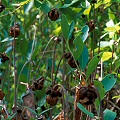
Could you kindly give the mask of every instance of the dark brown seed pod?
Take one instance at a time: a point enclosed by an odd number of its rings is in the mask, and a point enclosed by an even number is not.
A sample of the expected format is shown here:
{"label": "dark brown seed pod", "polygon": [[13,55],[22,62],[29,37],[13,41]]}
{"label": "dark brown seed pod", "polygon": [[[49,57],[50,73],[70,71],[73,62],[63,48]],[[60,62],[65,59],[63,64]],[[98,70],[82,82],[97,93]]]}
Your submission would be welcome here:
{"label": "dark brown seed pod", "polygon": [[52,9],[48,14],[48,16],[52,21],[56,21],[59,17],[59,13],[60,14],[57,8]]}
{"label": "dark brown seed pod", "polygon": [[76,62],[77,63],[79,67],[79,62],[77,61],[75,62],[73,57],[71,53],[69,52],[67,53],[65,53],[64,56],[68,61],[68,64],[73,68],[77,68]]}
{"label": "dark brown seed pod", "polygon": [[84,105],[90,105],[94,103],[96,98],[97,98],[97,96],[96,89],[94,85],[91,84],[87,87],[80,87],[79,92],[79,102]]}
{"label": "dark brown seed pod", "polygon": [[46,98],[46,102],[52,106],[56,105],[58,100],[58,97],[53,97],[50,95],[49,94]]}
{"label": "dark brown seed pod", "polygon": [[0,100],[4,100],[3,99],[5,95],[4,92],[0,89]]}
{"label": "dark brown seed pod", "polygon": [[9,58],[6,54],[7,53],[0,53],[1,62],[5,62],[10,59]]}
{"label": "dark brown seed pod", "polygon": [[13,37],[18,37],[20,34],[20,29],[18,25],[19,24],[15,24],[15,26],[11,27],[10,30],[10,35]]}
{"label": "dark brown seed pod", "polygon": [[38,90],[42,90],[42,89],[44,86],[44,82],[45,78],[44,77],[40,77],[39,79],[34,81],[32,85],[31,84],[30,89],[32,89],[34,91]]}
{"label": "dark brown seed pod", "polygon": [[5,11],[5,7],[2,3],[0,6],[0,14],[4,9]]}
{"label": "dark brown seed pod", "polygon": [[95,28],[95,22],[92,20],[90,20],[90,21],[86,23],[89,27],[89,32],[93,31]]}
{"label": "dark brown seed pod", "polygon": [[47,96],[48,95],[52,92],[50,88],[49,87],[46,91]]}
{"label": "dark brown seed pod", "polygon": [[79,65],[78,61],[75,62],[73,58],[74,57],[72,57],[68,59],[68,64],[73,68],[77,68],[76,62],[78,65],[79,67]]}

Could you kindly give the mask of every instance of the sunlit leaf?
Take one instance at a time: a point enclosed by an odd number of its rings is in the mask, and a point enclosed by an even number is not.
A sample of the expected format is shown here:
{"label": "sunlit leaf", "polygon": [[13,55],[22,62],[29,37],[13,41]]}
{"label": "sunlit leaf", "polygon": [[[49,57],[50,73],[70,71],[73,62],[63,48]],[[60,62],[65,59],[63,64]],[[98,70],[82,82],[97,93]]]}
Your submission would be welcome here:
{"label": "sunlit leaf", "polygon": [[112,56],[112,52],[104,52],[102,58],[102,60],[103,62],[109,60]]}
{"label": "sunlit leaf", "polygon": [[82,40],[85,41],[86,40],[88,36],[89,28],[86,24],[82,29],[81,32],[82,30]]}

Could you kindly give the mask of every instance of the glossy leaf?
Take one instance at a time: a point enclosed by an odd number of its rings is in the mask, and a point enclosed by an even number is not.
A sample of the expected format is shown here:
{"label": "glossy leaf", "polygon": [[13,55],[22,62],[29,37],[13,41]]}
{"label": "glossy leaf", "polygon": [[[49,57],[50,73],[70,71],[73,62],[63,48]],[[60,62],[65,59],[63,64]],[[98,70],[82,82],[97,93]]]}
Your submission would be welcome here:
{"label": "glossy leaf", "polygon": [[82,29],[82,31],[81,29],[83,36],[82,34],[82,39],[85,43],[85,39],[86,40],[88,36],[89,28],[86,24]]}
{"label": "glossy leaf", "polygon": [[94,71],[98,64],[101,59],[101,58],[103,54],[104,53],[99,53],[101,54],[96,55],[92,58],[88,64],[88,69],[86,73],[86,74],[87,80],[93,71]]}
{"label": "glossy leaf", "polygon": [[81,55],[80,56],[79,60],[78,58],[80,65],[80,67],[83,71],[86,66],[88,62],[88,59],[89,55],[88,50],[84,44],[84,48]]}
{"label": "glossy leaf", "polygon": [[74,43],[76,48],[73,52],[73,53],[75,60],[79,60],[78,59],[82,53],[84,46],[83,42],[80,36],[76,37],[78,38],[74,38],[76,39],[72,42]]}
{"label": "glossy leaf", "polygon": [[68,40],[69,30],[69,26],[67,18],[63,13],[61,21],[61,26],[62,32],[66,40],[67,38]]}
{"label": "glossy leaf", "polygon": [[94,116],[95,115],[87,110],[85,110],[87,109],[83,107],[85,106],[83,106],[79,103],[77,103],[77,107],[83,112],[93,118]]}
{"label": "glossy leaf", "polygon": [[26,4],[24,8],[25,14],[28,13],[33,6],[34,2],[35,1],[31,0],[31,2],[30,2],[27,4]]}
{"label": "glossy leaf", "polygon": [[102,83],[104,87],[106,92],[107,92],[112,89],[115,84],[117,80],[117,78],[115,74],[111,74],[107,75],[103,78]]}
{"label": "glossy leaf", "polygon": [[74,29],[74,25],[75,25],[74,21],[72,21],[69,28],[69,32],[68,39],[70,39],[72,35],[72,33]]}
{"label": "glossy leaf", "polygon": [[103,114],[104,112],[104,120],[114,120],[115,119],[117,114],[115,114],[117,113],[110,110],[106,109],[107,110],[104,110]]}
{"label": "glossy leaf", "polygon": [[74,4],[78,1],[80,0],[72,0],[72,2],[68,4],[64,4],[61,8],[65,8],[69,7]]}

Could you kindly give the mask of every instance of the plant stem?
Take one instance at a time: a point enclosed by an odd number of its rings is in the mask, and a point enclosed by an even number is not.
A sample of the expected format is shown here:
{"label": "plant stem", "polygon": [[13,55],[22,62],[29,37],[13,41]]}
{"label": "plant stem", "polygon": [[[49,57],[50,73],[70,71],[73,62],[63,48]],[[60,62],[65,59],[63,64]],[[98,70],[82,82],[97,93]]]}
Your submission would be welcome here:
{"label": "plant stem", "polygon": [[[16,42],[15,35],[15,28],[14,30],[14,34],[13,47],[13,60],[14,74],[14,103],[15,111],[16,113],[17,101],[17,90],[16,92],[17,84],[17,73],[16,60],[16,55],[15,57],[16,53],[16,49],[15,46]],[[15,23],[14,24],[15,26]]]}
{"label": "plant stem", "polygon": [[55,84],[54,73],[54,69],[55,57],[56,52],[57,42],[55,42],[54,53],[53,53],[52,66],[52,71],[51,75],[52,81],[52,86],[56,85]]}

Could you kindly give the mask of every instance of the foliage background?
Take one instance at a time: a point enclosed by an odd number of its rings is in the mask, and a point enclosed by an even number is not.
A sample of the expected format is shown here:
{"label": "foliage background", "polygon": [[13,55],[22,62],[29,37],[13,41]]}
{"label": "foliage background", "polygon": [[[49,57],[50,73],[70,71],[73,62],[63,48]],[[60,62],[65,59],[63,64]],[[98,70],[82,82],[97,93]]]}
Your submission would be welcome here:
{"label": "foliage background", "polygon": [[[84,72],[95,76],[87,70],[89,61],[96,55],[101,52],[103,52],[102,58],[102,62],[103,66],[101,73],[103,78],[107,75],[116,74],[117,78],[114,83],[109,83],[110,91],[105,93],[104,98],[113,103],[113,104],[108,103],[105,108],[111,109],[117,113],[116,119],[119,119],[120,105],[118,104],[120,91],[119,92],[120,72],[120,20],[120,4],[119,0],[98,0],[96,4],[91,3],[92,0],[56,0],[5,0],[1,3],[4,4],[6,8],[3,12],[0,13],[0,53],[5,52],[9,56],[10,60],[4,63],[0,62],[0,75],[2,78],[2,82],[0,85],[0,87],[5,94],[5,97],[2,104],[5,104],[7,109],[10,114],[12,114],[11,109],[14,103],[15,93],[15,87],[17,91],[17,104],[21,106],[22,100],[22,96],[24,96],[26,92],[26,86],[19,84],[22,82],[32,84],[32,81],[41,76],[44,76],[46,79],[43,89],[35,92],[36,101],[38,112],[42,112],[41,106],[42,108],[43,104],[47,110],[50,106],[46,102],[46,96],[45,91],[52,83],[51,73],[55,42],[53,40],[50,42],[51,38],[54,36],[58,36],[62,37],[65,36],[65,31],[67,31],[66,25],[71,24],[71,21],[74,21],[73,27],[71,29],[75,28],[74,37],[81,36],[85,46],[86,46],[83,52],[79,45],[79,40],[76,44],[80,49],[82,55],[80,59],[80,63],[83,62],[83,63],[80,69]],[[71,77],[74,73],[74,69],[70,67],[65,59],[60,64],[59,72],[57,78],[57,83],[61,84],[69,91],[68,94],[71,110],[69,111],[71,116],[73,115],[73,105],[74,95],[72,95],[72,88],[79,84],[79,80],[75,80]],[[54,63],[54,71],[56,71],[59,61],[61,57],[64,53],[74,49],[70,45],[70,50],[67,43],[66,44],[63,40],[57,45]],[[14,22],[17,22],[20,26],[21,35],[16,39],[15,52],[15,59],[12,47],[13,36],[12,38],[9,33],[10,27],[14,25]],[[54,8],[58,8],[60,12],[60,18],[56,21],[51,21],[48,17],[48,12]],[[62,105],[60,100],[57,105],[53,107],[54,111],[53,116],[55,117],[62,109]],[[95,20],[95,30],[88,33],[89,29],[86,23],[91,20]],[[14,60],[17,67],[17,82],[15,85],[14,76]],[[42,56],[44,50],[49,41],[50,43],[43,57]],[[98,80],[101,76],[100,74],[96,74],[94,79]],[[62,15],[64,14],[68,21],[65,21]],[[117,95],[117,99],[113,99],[111,98]],[[48,119],[50,114],[46,113]],[[63,80],[64,76],[67,78]],[[113,105],[117,106],[118,108],[114,107]],[[109,97],[105,97],[108,95],[109,93]],[[74,57],[78,55],[77,53]],[[92,61],[92,66],[94,66]]]}

